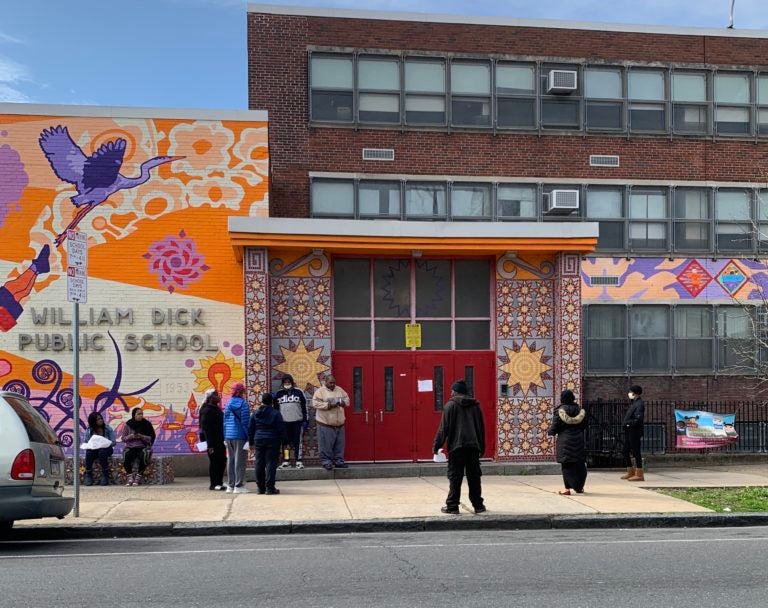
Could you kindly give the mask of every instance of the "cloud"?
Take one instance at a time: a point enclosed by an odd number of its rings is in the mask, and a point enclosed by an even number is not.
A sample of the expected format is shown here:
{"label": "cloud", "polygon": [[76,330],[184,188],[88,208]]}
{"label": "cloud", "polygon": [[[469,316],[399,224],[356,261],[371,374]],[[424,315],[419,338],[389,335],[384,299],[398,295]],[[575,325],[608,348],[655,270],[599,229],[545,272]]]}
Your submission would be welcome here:
{"label": "cloud", "polygon": [[19,84],[27,82],[32,82],[32,77],[27,67],[7,58],[0,56],[0,102],[23,102],[27,103],[33,100],[19,88]]}
{"label": "cloud", "polygon": [[0,43],[4,43],[21,44],[22,40],[14,37],[1,31],[0,32]]}

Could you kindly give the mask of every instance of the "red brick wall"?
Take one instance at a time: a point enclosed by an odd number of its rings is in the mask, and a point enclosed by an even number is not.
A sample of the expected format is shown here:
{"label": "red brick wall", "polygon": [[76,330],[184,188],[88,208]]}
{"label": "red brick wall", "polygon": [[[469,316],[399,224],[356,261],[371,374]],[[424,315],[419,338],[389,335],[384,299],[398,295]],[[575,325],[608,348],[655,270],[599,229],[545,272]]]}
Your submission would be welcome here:
{"label": "red brick wall", "polygon": [[[307,52],[309,47],[378,49],[514,55],[538,57],[553,56],[601,61],[649,61],[722,65],[768,65],[768,39],[749,39],[449,24],[400,22],[254,14],[248,14],[249,58],[249,104],[251,108],[270,111],[271,189],[271,216],[303,217],[308,216],[309,171],[323,171],[540,177],[715,180],[720,181],[763,181],[768,163],[768,146],[761,143],[710,141],[692,138],[642,137],[563,135],[526,135],[459,132],[411,131],[310,127],[308,123]],[[379,163],[360,160],[362,147],[394,147],[396,162]],[[589,154],[620,154],[622,167],[615,169],[588,167]]]}
{"label": "red brick wall", "polygon": [[640,384],[643,388],[643,397],[647,400],[693,400],[712,401],[755,400],[768,398],[768,386],[762,386],[753,379],[737,376],[676,376],[634,376],[630,378],[620,377],[584,377],[583,382],[584,400],[607,399],[626,399],[629,384]]}

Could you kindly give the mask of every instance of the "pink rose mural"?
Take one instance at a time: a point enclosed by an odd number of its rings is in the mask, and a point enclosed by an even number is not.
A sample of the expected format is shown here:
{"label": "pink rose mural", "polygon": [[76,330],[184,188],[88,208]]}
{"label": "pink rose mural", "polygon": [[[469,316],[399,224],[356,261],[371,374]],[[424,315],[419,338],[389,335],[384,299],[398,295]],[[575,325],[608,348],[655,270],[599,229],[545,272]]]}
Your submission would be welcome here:
{"label": "pink rose mural", "polygon": [[171,294],[177,289],[186,289],[188,285],[197,281],[202,277],[202,273],[210,269],[204,262],[203,256],[198,252],[195,243],[191,238],[187,238],[183,229],[178,236],[169,236],[162,240],[153,243],[143,257],[149,260],[149,271],[157,275],[163,287],[167,288]]}

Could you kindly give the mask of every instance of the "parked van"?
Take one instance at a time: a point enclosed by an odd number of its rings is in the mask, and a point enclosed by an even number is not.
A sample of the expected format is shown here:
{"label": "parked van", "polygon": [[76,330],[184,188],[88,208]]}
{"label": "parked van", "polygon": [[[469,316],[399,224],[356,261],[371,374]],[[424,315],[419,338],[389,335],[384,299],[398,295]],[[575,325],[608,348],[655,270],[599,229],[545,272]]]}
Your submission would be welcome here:
{"label": "parked van", "polygon": [[40,413],[35,410],[23,396],[13,392],[0,391],[0,532],[11,529],[15,520],[54,517],[62,518],[70,512],[75,498],[63,496],[65,476],[65,454],[54,432]]}

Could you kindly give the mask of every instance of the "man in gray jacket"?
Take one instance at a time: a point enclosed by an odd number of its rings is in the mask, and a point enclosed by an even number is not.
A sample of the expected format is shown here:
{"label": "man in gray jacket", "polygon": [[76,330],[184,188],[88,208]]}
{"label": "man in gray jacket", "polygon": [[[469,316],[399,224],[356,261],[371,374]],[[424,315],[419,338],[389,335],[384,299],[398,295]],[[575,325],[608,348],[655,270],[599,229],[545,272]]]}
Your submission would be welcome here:
{"label": "man in gray jacket", "polygon": [[448,455],[448,463],[447,472],[450,485],[446,503],[440,510],[448,514],[459,514],[459,507],[461,487],[465,471],[469,490],[469,499],[477,515],[486,511],[481,493],[481,473],[479,460],[485,449],[485,437],[483,416],[478,402],[468,396],[468,389],[464,380],[458,380],[453,384],[451,397],[444,407],[441,422],[434,441],[433,450],[435,454],[447,441]]}

